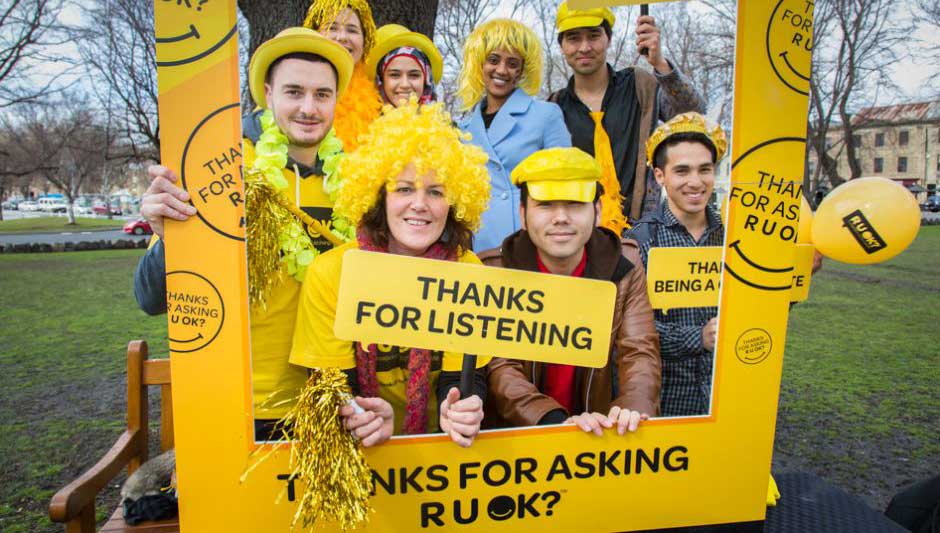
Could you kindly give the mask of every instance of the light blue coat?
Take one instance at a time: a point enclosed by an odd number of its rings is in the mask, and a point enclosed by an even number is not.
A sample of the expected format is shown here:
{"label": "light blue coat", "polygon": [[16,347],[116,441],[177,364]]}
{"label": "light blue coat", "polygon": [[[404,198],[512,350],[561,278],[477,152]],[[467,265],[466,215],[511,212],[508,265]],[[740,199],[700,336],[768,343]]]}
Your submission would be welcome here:
{"label": "light blue coat", "polygon": [[534,152],[546,148],[571,146],[571,137],[566,127],[561,109],[554,103],[535,100],[518,87],[497,113],[488,131],[483,123],[481,104],[477,104],[468,116],[459,122],[460,129],[473,135],[471,142],[484,149],[490,158],[487,164],[491,186],[491,195],[489,207],[482,217],[482,225],[474,239],[474,251],[478,252],[500,246],[505,238],[521,228],[519,216],[520,190],[511,183],[510,173],[521,161]]}

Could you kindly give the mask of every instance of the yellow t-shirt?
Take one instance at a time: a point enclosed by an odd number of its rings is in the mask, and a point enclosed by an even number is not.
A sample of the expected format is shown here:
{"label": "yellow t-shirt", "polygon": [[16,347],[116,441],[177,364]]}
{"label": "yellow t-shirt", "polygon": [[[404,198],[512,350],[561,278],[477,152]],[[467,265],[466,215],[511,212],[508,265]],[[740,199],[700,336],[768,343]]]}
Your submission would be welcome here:
{"label": "yellow t-shirt", "polygon": [[[335,367],[346,370],[356,368],[355,349],[352,342],[337,338],[333,332],[343,258],[346,251],[358,248],[357,242],[350,242],[317,257],[309,268],[303,285],[290,359],[291,363],[311,368]],[[395,413],[395,433],[400,434],[408,401],[406,390],[410,374],[408,370],[409,348],[384,345],[378,345],[378,355],[376,364],[379,387],[379,396],[390,403]],[[464,354],[434,351],[432,355],[431,372],[429,376],[430,393],[427,411],[429,432],[439,432],[438,406],[434,392],[441,371],[461,371]],[[459,257],[458,262],[480,264],[479,259],[471,252],[465,252]],[[489,358],[477,357],[477,368],[482,368],[489,362]]]}
{"label": "yellow t-shirt", "polygon": [[[253,397],[256,419],[278,419],[284,416],[293,404],[293,399],[306,381],[307,369],[289,364],[289,358],[301,285],[282,268],[278,283],[274,286],[266,301],[266,308],[251,307],[250,326]],[[292,168],[285,168],[283,174],[289,184],[283,193],[304,211],[326,224],[331,220],[332,206],[329,196],[323,191],[321,176],[298,178]],[[254,147],[247,138],[244,142],[244,165],[249,166],[254,162]],[[317,234],[310,237],[321,252],[330,249],[331,245],[325,238]]]}

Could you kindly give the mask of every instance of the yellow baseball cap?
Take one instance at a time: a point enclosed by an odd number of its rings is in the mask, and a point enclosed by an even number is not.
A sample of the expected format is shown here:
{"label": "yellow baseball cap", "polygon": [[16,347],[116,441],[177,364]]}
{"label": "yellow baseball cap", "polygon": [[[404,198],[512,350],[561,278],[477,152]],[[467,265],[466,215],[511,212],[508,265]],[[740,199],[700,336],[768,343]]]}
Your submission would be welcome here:
{"label": "yellow baseball cap", "polygon": [[562,33],[575,28],[594,27],[600,26],[606,20],[612,29],[615,22],[615,15],[610,9],[603,7],[587,9],[573,10],[569,9],[567,2],[562,2],[559,6],[556,18],[556,25],[558,33]]}
{"label": "yellow baseball cap", "polygon": [[442,56],[439,50],[427,36],[419,33],[410,31],[407,27],[396,24],[388,24],[379,28],[376,32],[376,45],[369,54],[366,61],[366,74],[375,75],[380,61],[390,52],[398,47],[409,46],[421,50],[429,59],[434,80],[437,84],[441,81],[443,66]]}
{"label": "yellow baseball cap", "polygon": [[570,147],[543,149],[532,154],[519,163],[511,173],[512,183],[518,186],[525,183],[529,194],[533,199],[541,201],[560,201],[593,202],[596,196],[597,184],[601,177],[601,168],[595,159],[580,149]]}
{"label": "yellow baseball cap", "polygon": [[284,30],[258,47],[250,60],[249,69],[249,88],[256,105],[266,109],[265,81],[270,65],[283,56],[294,53],[312,53],[323,57],[333,65],[337,73],[337,101],[341,97],[348,85],[352,75],[354,64],[352,57],[347,50],[337,43],[308,28],[294,27]]}

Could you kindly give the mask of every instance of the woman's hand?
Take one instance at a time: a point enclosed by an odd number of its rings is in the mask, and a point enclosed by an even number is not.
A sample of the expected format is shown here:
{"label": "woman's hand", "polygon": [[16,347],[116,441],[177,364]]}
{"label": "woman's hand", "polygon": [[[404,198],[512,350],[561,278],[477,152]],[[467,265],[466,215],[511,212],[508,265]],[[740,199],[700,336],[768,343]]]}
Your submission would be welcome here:
{"label": "woman's hand", "polygon": [[569,417],[565,423],[576,425],[585,432],[589,433],[593,433],[598,436],[603,436],[603,430],[612,427],[613,425],[607,416],[596,412],[593,413],[585,412],[581,414]]}
{"label": "woman's hand", "polygon": [[484,416],[482,400],[476,394],[461,400],[459,390],[455,386],[448,391],[447,396],[440,406],[440,426],[443,432],[449,435],[453,441],[462,447],[469,447],[480,430],[480,426]]}
{"label": "woman's hand", "polygon": [[385,399],[374,397],[366,398],[356,397],[355,401],[364,411],[356,414],[354,406],[348,404],[341,407],[339,413],[344,419],[345,427],[359,439],[364,447],[368,447],[382,444],[392,436],[394,428],[394,414],[392,406]]}

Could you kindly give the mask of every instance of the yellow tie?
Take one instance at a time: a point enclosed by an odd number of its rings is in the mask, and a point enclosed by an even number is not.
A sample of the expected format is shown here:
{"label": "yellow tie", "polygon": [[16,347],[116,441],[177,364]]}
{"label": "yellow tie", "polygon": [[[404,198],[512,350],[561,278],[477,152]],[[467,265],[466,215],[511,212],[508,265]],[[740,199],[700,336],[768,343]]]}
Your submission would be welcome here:
{"label": "yellow tie", "polygon": [[601,225],[613,231],[619,236],[629,226],[623,213],[622,206],[623,198],[620,193],[620,184],[616,174],[610,140],[602,124],[604,111],[596,111],[590,113],[595,125],[594,144],[595,158],[601,167],[602,171],[601,183],[604,189],[604,194],[601,200],[602,212]]}

